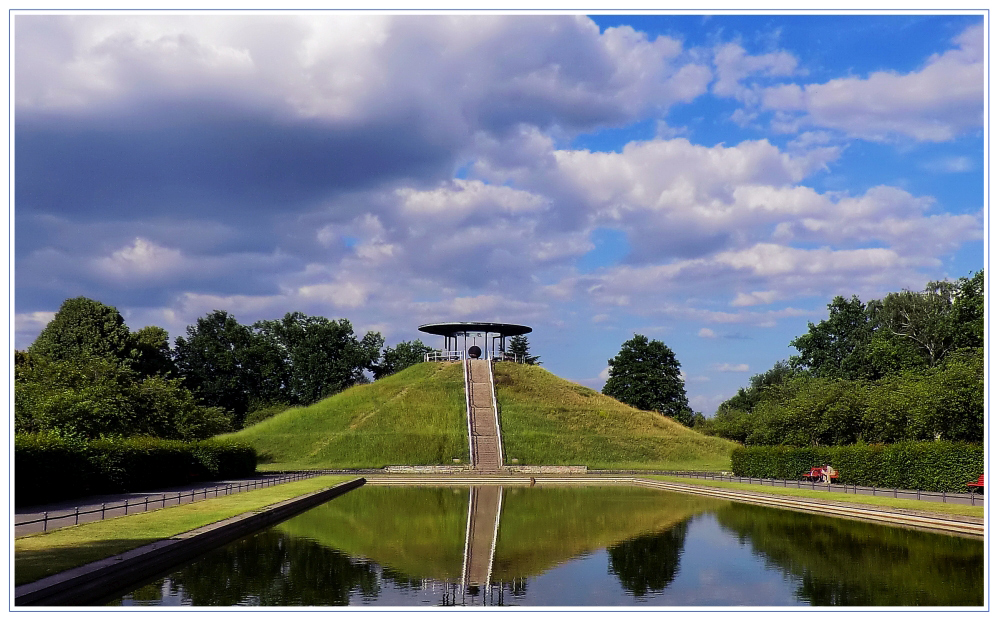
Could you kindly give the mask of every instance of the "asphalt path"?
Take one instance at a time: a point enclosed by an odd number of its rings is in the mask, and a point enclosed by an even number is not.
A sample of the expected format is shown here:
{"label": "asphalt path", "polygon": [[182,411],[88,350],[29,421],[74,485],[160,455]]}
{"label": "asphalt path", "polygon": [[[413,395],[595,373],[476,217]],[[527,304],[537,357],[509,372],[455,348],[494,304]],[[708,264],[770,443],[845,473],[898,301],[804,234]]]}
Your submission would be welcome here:
{"label": "asphalt path", "polygon": [[[15,509],[15,536],[22,535],[119,516],[172,506],[261,488],[296,479],[288,474],[274,473],[245,478],[196,482],[190,484],[160,489],[101,495],[75,499],[35,506]],[[308,477],[297,476],[297,480]]]}

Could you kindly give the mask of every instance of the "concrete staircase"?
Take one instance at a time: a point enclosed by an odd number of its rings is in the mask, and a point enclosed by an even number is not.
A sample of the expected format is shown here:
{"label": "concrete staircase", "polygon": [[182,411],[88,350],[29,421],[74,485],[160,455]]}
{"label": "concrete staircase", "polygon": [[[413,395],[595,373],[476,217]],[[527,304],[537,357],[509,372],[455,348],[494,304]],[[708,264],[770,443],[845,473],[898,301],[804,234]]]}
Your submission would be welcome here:
{"label": "concrete staircase", "polygon": [[491,361],[470,359],[465,361],[466,383],[472,464],[475,471],[484,473],[499,472],[503,466],[500,434],[493,390]]}

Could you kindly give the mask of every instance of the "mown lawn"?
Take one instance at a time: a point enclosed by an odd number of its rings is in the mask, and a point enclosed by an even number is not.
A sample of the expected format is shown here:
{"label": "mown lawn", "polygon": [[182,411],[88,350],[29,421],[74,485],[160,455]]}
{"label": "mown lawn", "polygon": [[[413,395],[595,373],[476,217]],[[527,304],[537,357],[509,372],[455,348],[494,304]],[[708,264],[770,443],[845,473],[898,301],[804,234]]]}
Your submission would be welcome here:
{"label": "mown lawn", "polygon": [[421,363],[370,384],[356,386],[308,407],[293,408],[246,429],[224,436],[248,443],[257,449],[260,456],[259,470],[342,468],[379,468],[389,465],[417,465],[469,463],[469,456],[462,365],[455,363]]}
{"label": "mown lawn", "polygon": [[522,464],[585,465],[592,469],[660,469],[727,470],[731,468],[731,452],[738,445],[728,440],[703,435],[657,413],[638,410],[586,387],[564,380],[537,366],[501,362],[495,365],[495,378],[506,462]]}
{"label": "mown lawn", "polygon": [[62,571],[89,563],[250,511],[259,509],[284,500],[325,488],[353,478],[349,476],[322,476],[242,493],[115,518],[18,537],[14,543],[15,585],[25,584]]}

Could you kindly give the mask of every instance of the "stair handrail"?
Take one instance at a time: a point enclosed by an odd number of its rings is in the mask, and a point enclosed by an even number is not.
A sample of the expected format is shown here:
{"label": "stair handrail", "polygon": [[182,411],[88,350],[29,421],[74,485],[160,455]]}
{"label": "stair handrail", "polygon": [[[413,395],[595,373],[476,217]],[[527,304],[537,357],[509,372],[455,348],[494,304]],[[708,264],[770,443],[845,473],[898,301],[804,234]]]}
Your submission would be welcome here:
{"label": "stair handrail", "polygon": [[503,456],[502,435],[498,418],[498,408],[496,398],[496,394],[493,373],[493,361],[489,360],[487,363],[490,386],[490,390],[492,401],[492,407],[494,415],[494,419],[497,442],[497,451],[499,459],[499,465],[501,469],[506,464]]}
{"label": "stair handrail", "polygon": [[463,367],[465,387],[466,411],[466,416],[468,436],[470,463],[474,470],[476,464],[472,433],[472,413],[471,395],[470,360],[466,359],[462,361]]}

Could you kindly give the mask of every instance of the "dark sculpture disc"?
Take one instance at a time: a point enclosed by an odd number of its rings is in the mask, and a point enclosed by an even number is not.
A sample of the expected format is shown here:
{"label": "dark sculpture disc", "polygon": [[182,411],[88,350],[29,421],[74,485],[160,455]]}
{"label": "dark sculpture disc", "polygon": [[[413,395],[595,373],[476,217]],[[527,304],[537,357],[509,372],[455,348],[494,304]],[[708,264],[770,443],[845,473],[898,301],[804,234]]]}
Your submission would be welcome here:
{"label": "dark sculpture disc", "polygon": [[473,345],[468,349],[468,353],[469,357],[473,359],[477,359],[481,357],[482,351],[477,345]]}

